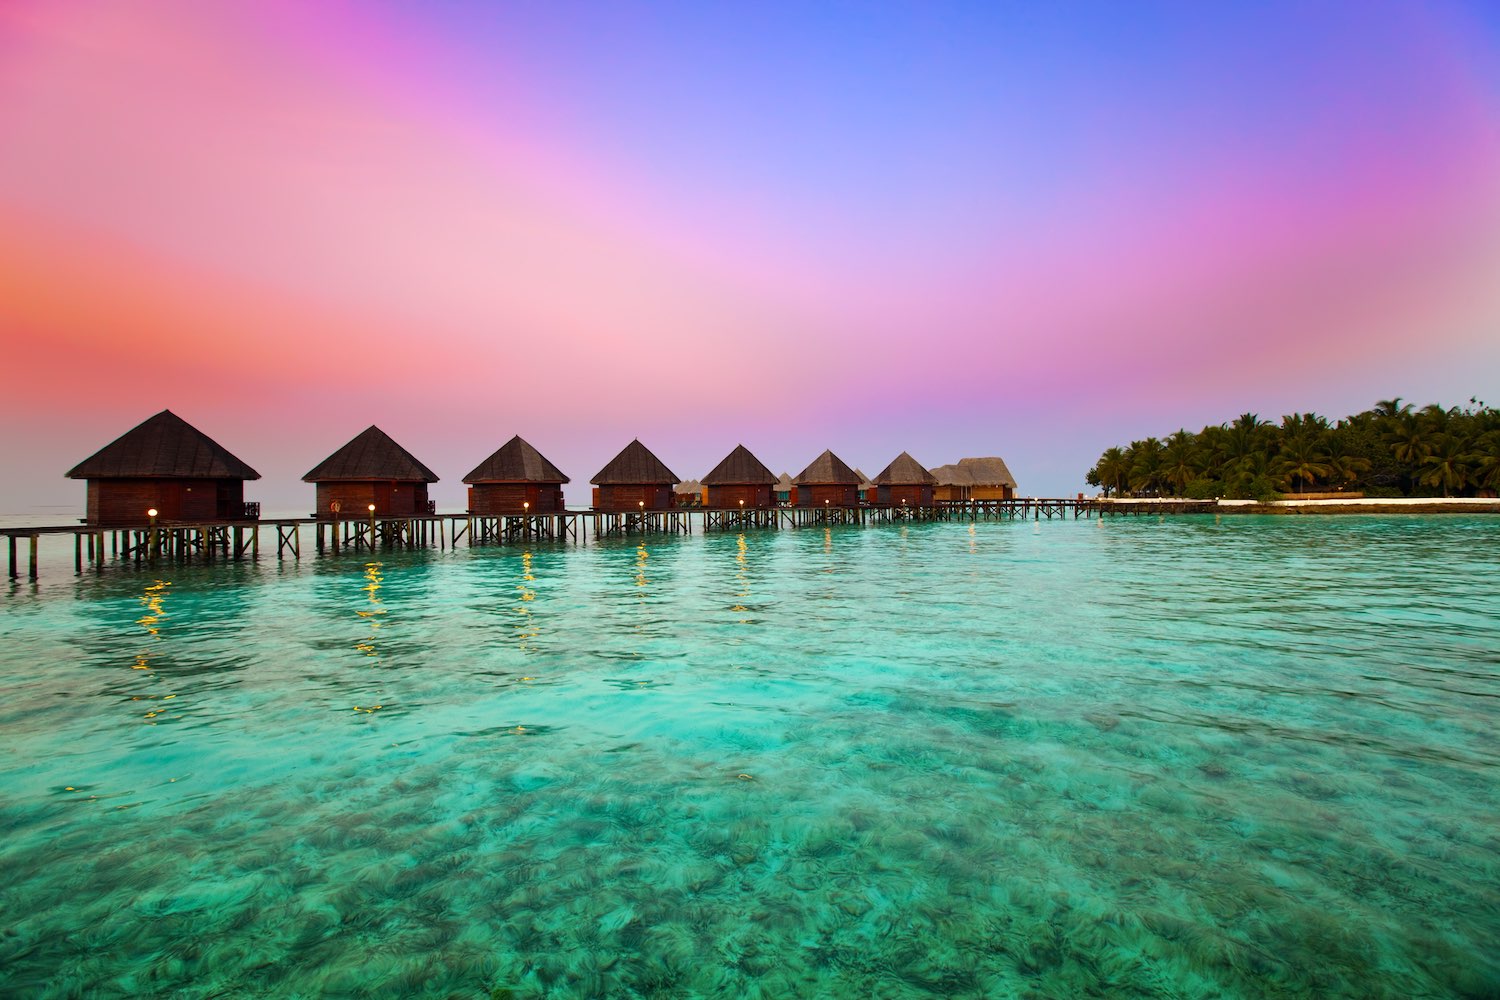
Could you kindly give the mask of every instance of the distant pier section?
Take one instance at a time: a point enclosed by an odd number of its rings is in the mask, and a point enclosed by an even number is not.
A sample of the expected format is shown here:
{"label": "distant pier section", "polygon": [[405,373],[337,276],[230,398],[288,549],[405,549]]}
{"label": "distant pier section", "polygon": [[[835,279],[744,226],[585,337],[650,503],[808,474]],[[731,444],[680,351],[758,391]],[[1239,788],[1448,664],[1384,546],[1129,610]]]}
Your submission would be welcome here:
{"label": "distant pier section", "polygon": [[155,562],[234,562],[259,559],[263,548],[273,549],[278,560],[303,558],[305,531],[310,537],[312,552],[321,555],[430,548],[548,542],[581,544],[614,537],[789,529],[846,525],[867,526],[913,522],[1080,519],[1089,517],[1213,511],[1213,501],[1141,505],[1082,499],[1033,498],[1012,500],[936,501],[927,506],[866,504],[757,508],[685,508],[657,511],[616,512],[573,510],[541,514],[495,515],[431,512],[414,516],[318,517],[179,523],[158,519],[130,526],[55,525],[0,528],[7,544],[9,578],[21,577],[21,548],[26,550],[26,576],[38,579],[39,543],[42,536],[72,536],[75,573],[103,569],[108,562],[139,565]]}

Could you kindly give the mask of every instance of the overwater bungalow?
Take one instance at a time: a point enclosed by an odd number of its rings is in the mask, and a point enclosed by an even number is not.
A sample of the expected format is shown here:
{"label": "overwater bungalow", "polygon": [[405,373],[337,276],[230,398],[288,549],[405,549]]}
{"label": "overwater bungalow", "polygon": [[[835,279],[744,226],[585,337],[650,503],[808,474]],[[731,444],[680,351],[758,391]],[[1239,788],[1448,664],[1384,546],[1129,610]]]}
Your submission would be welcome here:
{"label": "overwater bungalow", "polygon": [[997,457],[963,458],[959,463],[937,467],[930,470],[937,479],[934,494],[937,500],[965,501],[970,500],[1013,500],[1017,485],[1003,459]]}
{"label": "overwater bungalow", "polygon": [[468,485],[468,510],[470,514],[485,516],[559,513],[566,510],[562,486],[571,480],[528,442],[516,435],[483,461],[462,480]]}
{"label": "overwater bungalow", "polygon": [[775,494],[775,499],[778,504],[790,504],[792,493],[794,489],[792,478],[788,472],[783,472],[779,477],[774,488]]}
{"label": "overwater bungalow", "polygon": [[630,443],[593,478],[593,509],[600,512],[663,511],[673,508],[673,488],[679,478],[637,439]]}
{"label": "overwater bungalow", "polygon": [[102,527],[144,526],[154,517],[160,522],[254,521],[259,518],[259,504],[244,502],[244,481],[260,479],[259,473],[171,411],[165,409],[130,430],[67,472],[67,478],[88,480],[85,524]]}
{"label": "overwater bungalow", "polygon": [[969,499],[978,500],[1014,500],[1017,484],[1002,457],[987,457],[964,458],[957,464],[968,471],[973,481]]}
{"label": "overwater bungalow", "polygon": [[757,509],[773,507],[776,502],[774,494],[778,481],[776,476],[741,443],[702,480],[707,489],[706,505],[712,508],[732,509],[740,507]]}
{"label": "overwater bungalow", "polygon": [[795,506],[808,507],[856,507],[860,504],[859,486],[861,477],[830,450],[826,450],[793,480],[794,488],[792,502]]}
{"label": "overwater bungalow", "polygon": [[860,480],[858,488],[861,500],[868,503],[877,502],[877,489],[871,478],[860,467],[854,467],[853,472]]}
{"label": "overwater bungalow", "polygon": [[936,480],[934,487],[934,500],[941,501],[960,502],[970,500],[970,492],[973,486],[972,472],[955,464],[949,464],[929,470]]}
{"label": "overwater bungalow", "polygon": [[674,504],[679,507],[702,507],[706,500],[706,489],[701,481],[692,479],[674,485]]}
{"label": "overwater bungalow", "polygon": [[934,502],[934,488],[938,479],[904,451],[872,480],[877,490],[876,502],[882,505],[903,505],[911,507],[932,507]]}
{"label": "overwater bungalow", "polygon": [[373,503],[376,515],[383,517],[422,516],[433,512],[434,507],[428,496],[428,485],[440,480],[432,471],[376,426],[372,425],[303,476],[303,481],[316,484],[315,517],[332,519],[367,516]]}

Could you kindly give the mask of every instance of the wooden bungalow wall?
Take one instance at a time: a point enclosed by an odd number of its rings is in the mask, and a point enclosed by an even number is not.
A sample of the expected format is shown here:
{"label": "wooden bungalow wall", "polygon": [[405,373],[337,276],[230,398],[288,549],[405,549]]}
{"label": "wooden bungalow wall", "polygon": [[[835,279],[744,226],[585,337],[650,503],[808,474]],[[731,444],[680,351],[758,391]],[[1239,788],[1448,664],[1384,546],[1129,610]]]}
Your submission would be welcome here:
{"label": "wooden bungalow wall", "polygon": [[507,515],[555,513],[565,510],[562,487],[552,484],[524,483],[477,483],[469,487],[469,512],[476,515]]}
{"label": "wooden bungalow wall", "polygon": [[775,502],[772,485],[727,484],[707,486],[706,507],[737,509],[743,499],[745,508],[761,508],[774,506]]}
{"label": "wooden bungalow wall", "polygon": [[195,522],[242,519],[244,484],[239,480],[135,478],[131,479],[92,479],[87,481],[86,520],[88,524],[104,527],[138,526],[149,523],[148,510],[156,508],[158,521]]}
{"label": "wooden bungalow wall", "polygon": [[932,506],[934,501],[934,487],[930,485],[916,484],[879,485],[875,502],[882,505],[903,505],[914,507],[923,507]]}
{"label": "wooden bungalow wall", "polygon": [[814,484],[794,486],[792,502],[795,506],[814,507],[821,506],[844,507],[854,507],[860,504],[859,490],[857,485]]}
{"label": "wooden bungalow wall", "polygon": [[316,484],[316,517],[332,517],[335,513],[332,505],[338,504],[337,516],[343,518],[368,516],[369,505],[374,503],[377,516],[388,517],[416,516],[426,514],[428,509],[428,483],[376,481],[335,481]]}
{"label": "wooden bungalow wall", "polygon": [[674,509],[674,500],[672,484],[615,484],[595,487],[593,491],[593,508],[599,511],[616,512],[639,511],[644,501],[644,510],[661,511]]}

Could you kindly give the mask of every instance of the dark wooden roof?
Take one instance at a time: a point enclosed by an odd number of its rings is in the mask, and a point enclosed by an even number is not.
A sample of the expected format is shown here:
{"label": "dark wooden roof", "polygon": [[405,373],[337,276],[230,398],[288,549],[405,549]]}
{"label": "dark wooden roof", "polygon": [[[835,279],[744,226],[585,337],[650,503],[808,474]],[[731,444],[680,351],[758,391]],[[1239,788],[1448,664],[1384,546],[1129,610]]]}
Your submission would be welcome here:
{"label": "dark wooden roof", "polygon": [[778,478],[746,448],[741,443],[701,481],[709,486],[734,485],[774,485]]}
{"label": "dark wooden roof", "polygon": [[873,483],[877,486],[904,485],[933,485],[937,483],[937,478],[907,453],[904,451],[873,479]]}
{"label": "dark wooden roof", "polygon": [[571,480],[531,445],[517,434],[492,454],[463,479],[463,483],[567,483]]}
{"label": "dark wooden roof", "polygon": [[662,484],[676,484],[679,478],[637,439],[627,446],[590,481],[595,485]]}
{"label": "dark wooden roof", "polygon": [[376,426],[372,425],[319,464],[302,478],[305,482],[358,481],[437,482],[440,478]]}
{"label": "dark wooden roof", "polygon": [[126,478],[259,479],[260,474],[218,444],[169,410],[163,410],[127,432],[76,466],[66,474],[68,478],[81,479]]}
{"label": "dark wooden roof", "polygon": [[692,495],[701,494],[703,485],[701,481],[694,479],[675,484],[673,493],[685,495]]}
{"label": "dark wooden roof", "polygon": [[793,480],[794,485],[858,485],[861,479],[852,469],[829,450],[826,450]]}
{"label": "dark wooden roof", "polygon": [[789,473],[783,472],[778,478],[776,485],[777,492],[789,491],[793,485],[792,479]]}
{"label": "dark wooden roof", "polygon": [[958,465],[969,472],[975,485],[988,486],[1009,486],[1014,488],[1018,485],[1003,459],[999,457],[962,458]]}

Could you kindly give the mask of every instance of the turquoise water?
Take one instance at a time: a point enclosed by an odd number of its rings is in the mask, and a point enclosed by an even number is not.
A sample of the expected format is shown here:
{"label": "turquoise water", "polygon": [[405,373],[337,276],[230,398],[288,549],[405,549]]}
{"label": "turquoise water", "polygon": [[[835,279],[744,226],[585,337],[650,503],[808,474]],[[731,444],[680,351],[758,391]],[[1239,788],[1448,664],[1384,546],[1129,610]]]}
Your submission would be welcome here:
{"label": "turquoise water", "polygon": [[13,586],[0,600],[0,819],[0,993],[7,996],[832,997],[1492,997],[1500,995],[1500,544],[1500,519],[1450,518],[1248,518],[912,525],[356,557],[102,573]]}

